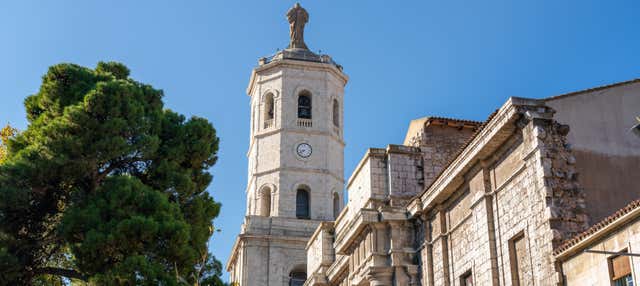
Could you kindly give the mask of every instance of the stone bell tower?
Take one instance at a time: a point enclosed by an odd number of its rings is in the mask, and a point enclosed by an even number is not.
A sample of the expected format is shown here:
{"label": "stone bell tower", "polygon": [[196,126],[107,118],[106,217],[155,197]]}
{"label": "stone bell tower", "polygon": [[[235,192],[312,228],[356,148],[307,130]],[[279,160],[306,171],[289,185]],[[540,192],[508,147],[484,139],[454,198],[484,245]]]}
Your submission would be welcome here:
{"label": "stone bell tower", "polygon": [[344,87],[348,80],[341,67],[327,55],[320,55],[310,51],[304,41],[304,27],[309,18],[308,12],[297,3],[286,15],[290,25],[290,42],[287,48],[272,56],[259,59],[257,67],[253,69],[247,91],[250,97],[251,119],[248,158],[247,205],[245,219],[227,265],[231,281],[243,286],[263,285],[276,286],[302,285],[306,277],[306,243],[320,222],[335,220],[343,205],[344,168],[343,113]]}

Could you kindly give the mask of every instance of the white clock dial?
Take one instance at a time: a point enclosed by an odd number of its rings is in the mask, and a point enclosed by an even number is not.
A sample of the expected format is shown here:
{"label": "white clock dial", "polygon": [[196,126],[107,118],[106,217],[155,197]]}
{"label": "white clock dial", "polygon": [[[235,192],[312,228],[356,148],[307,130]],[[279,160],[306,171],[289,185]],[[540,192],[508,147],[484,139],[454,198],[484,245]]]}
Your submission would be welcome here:
{"label": "white clock dial", "polygon": [[301,157],[304,158],[308,158],[312,153],[312,146],[306,143],[302,143],[298,145],[297,144],[296,150],[297,154]]}

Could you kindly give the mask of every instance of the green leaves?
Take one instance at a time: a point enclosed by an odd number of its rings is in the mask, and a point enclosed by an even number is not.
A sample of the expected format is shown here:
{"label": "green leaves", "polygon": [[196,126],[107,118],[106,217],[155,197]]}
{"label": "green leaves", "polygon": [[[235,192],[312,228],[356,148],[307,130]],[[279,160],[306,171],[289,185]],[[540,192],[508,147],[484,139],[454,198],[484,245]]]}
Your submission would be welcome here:
{"label": "green leaves", "polygon": [[181,216],[179,205],[169,202],[166,195],[143,184],[136,178],[128,176],[114,176],[107,179],[97,192],[91,195],[82,203],[68,209],[62,221],[60,230],[66,241],[70,243],[78,261],[79,268],[90,273],[97,273],[114,270],[130,256],[141,256],[149,258],[146,263],[164,271],[170,271],[174,262],[186,263],[190,259],[189,254],[195,252],[189,247],[190,233],[189,225]]}
{"label": "green leaves", "polygon": [[[29,284],[42,274],[63,275],[78,279],[87,279],[104,284],[143,285],[171,285],[176,282],[175,271],[194,282],[199,278],[195,270],[207,248],[212,221],[219,213],[220,207],[205,190],[213,178],[206,170],[216,162],[219,140],[213,127],[207,120],[195,117],[187,120],[181,115],[163,108],[162,91],[130,79],[128,68],[121,63],[102,63],[94,70],[71,64],[62,64],[51,67],[44,77],[39,92],[27,98],[25,104],[30,124],[28,128],[8,141],[9,152],[4,163],[0,165],[0,265],[18,265],[13,268],[0,268],[0,277],[17,284]],[[64,265],[51,266],[54,257],[66,257]]]}

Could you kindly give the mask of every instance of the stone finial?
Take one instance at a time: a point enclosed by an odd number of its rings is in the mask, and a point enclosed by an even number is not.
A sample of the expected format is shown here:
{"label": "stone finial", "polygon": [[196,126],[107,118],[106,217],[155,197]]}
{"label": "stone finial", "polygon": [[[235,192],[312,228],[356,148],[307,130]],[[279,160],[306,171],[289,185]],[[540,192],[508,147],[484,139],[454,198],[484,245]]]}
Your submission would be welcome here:
{"label": "stone finial", "polygon": [[290,42],[288,48],[293,49],[299,48],[300,49],[308,49],[304,41],[304,27],[308,20],[309,16],[306,10],[297,2],[286,14],[288,22],[290,23]]}

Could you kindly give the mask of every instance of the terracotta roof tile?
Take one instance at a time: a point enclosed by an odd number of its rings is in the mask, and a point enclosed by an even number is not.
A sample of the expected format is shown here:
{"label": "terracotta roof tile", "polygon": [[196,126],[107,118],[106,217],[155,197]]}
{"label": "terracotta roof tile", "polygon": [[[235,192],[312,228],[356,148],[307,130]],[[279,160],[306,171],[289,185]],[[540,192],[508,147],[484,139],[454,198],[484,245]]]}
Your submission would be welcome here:
{"label": "terracotta roof tile", "polygon": [[571,247],[577,244],[591,235],[611,224],[623,216],[640,207],[640,199],[631,202],[626,206],[592,226],[585,231],[567,240],[561,245],[554,250],[554,255],[558,255]]}
{"label": "terracotta roof tile", "polygon": [[432,121],[436,120],[447,121],[451,121],[455,122],[464,123],[472,125],[480,125],[484,123],[482,121],[478,121],[461,119],[451,118],[445,117],[429,116],[426,121],[425,124],[427,124]]}

